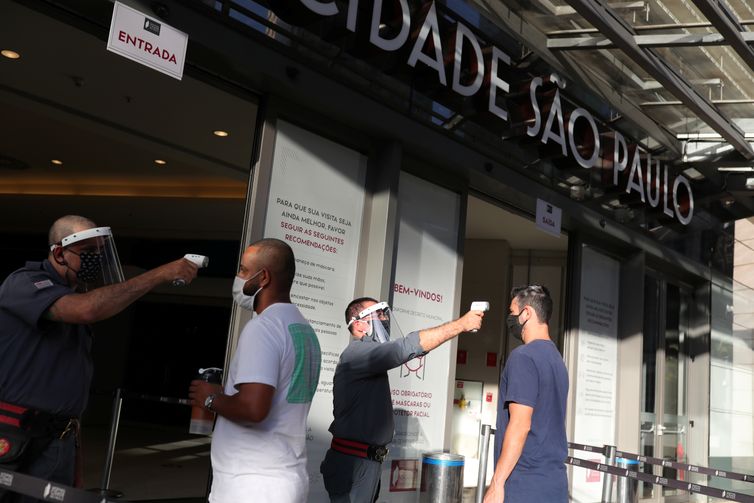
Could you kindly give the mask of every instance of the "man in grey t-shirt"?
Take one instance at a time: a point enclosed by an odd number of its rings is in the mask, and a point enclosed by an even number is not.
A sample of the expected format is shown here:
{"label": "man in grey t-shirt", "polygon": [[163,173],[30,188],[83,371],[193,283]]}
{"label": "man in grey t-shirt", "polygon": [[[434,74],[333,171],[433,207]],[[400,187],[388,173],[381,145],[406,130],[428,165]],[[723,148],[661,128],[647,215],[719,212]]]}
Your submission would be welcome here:
{"label": "man in grey t-shirt", "polygon": [[321,466],[325,486],[332,502],[374,502],[378,496],[381,464],[387,452],[386,446],[392,441],[394,430],[393,411],[387,371],[428,352],[463,332],[473,331],[481,328],[483,311],[470,311],[458,319],[433,328],[412,332],[407,336],[390,340],[389,326],[390,316],[389,305],[372,298],[365,297],[353,300],[346,309],[344,316],[353,339],[342,353],[335,372],[333,394],[334,420],[329,429],[333,436],[333,441]]}

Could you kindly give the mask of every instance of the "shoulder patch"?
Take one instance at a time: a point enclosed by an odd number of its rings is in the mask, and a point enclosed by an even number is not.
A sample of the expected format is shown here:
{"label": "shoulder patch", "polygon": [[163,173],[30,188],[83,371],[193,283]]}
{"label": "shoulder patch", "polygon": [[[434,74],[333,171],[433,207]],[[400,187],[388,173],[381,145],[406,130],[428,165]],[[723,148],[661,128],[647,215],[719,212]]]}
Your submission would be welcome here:
{"label": "shoulder patch", "polygon": [[53,286],[53,282],[51,280],[47,279],[46,280],[38,281],[34,283],[34,286],[39,290]]}

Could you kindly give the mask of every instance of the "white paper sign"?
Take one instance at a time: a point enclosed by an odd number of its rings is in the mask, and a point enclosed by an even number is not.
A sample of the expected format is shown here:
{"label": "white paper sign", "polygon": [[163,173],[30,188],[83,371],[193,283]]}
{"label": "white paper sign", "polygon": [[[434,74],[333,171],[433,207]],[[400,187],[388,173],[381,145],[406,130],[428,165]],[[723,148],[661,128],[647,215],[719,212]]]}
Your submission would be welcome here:
{"label": "white paper sign", "polygon": [[[618,310],[620,275],[620,262],[584,246],[582,250],[582,260],[578,347],[577,377],[575,390],[575,423],[574,442],[583,444],[601,446],[607,444],[615,446],[616,403],[618,346]],[[582,468],[573,468],[572,501],[584,503],[600,502],[601,498],[603,473]],[[597,462],[603,462],[603,457],[596,454],[587,458]]]}
{"label": "white paper sign", "polygon": [[[456,275],[459,265],[457,252],[460,211],[460,198],[458,194],[402,172],[399,187],[400,222],[395,280],[393,287],[393,310],[395,318],[404,333],[434,327],[454,318]],[[450,427],[449,394],[454,383],[450,370],[455,368],[456,357],[448,342],[421,358],[414,359],[389,372],[395,420],[395,436],[390,448],[390,457],[383,464],[383,474],[379,501],[395,501],[415,502],[422,452],[444,449],[445,430]]]}
{"label": "white paper sign", "polygon": [[541,199],[537,199],[536,214],[536,224],[539,229],[547,233],[559,238],[561,233],[561,217],[562,213],[561,209]]}
{"label": "white paper sign", "polygon": [[171,27],[163,22],[148,16],[141,12],[119,2],[115,2],[108,41],[107,50],[113,52],[177,79],[181,81],[184,67],[188,35]]}
{"label": "white paper sign", "polygon": [[292,248],[296,258],[296,275],[290,297],[316,331],[322,352],[322,364],[319,383],[308,418],[307,456],[310,481],[309,502],[329,502],[318,467],[330,445],[331,435],[328,430],[333,418],[332,387],[334,372],[340,354],[350,340],[343,315],[346,306],[354,298],[355,282],[364,199],[364,185],[366,170],[366,158],[360,154],[293,125],[279,121],[275,145],[272,176],[264,236],[285,240]]}

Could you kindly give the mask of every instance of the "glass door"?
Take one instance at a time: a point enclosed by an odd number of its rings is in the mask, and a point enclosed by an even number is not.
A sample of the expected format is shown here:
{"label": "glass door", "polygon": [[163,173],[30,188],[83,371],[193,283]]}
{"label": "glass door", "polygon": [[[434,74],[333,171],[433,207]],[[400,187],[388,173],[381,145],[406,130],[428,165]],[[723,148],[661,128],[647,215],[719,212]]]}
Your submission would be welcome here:
{"label": "glass door", "polygon": [[[691,295],[688,290],[648,274],[645,279],[645,307],[642,376],[641,449],[643,455],[679,462],[685,462],[687,449],[688,414],[686,401],[687,349],[687,333],[689,325],[689,310]],[[641,498],[670,502],[687,496],[684,492],[669,488],[642,483]],[[644,464],[644,472],[684,481],[686,473],[672,468]]]}

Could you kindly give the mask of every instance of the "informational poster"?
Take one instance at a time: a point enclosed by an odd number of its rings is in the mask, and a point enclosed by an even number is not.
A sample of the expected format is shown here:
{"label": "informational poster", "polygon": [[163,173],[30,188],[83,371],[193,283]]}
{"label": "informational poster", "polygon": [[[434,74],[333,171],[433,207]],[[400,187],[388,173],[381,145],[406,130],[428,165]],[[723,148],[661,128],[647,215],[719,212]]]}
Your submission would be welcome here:
{"label": "informational poster", "polygon": [[327,430],[332,420],[332,388],[334,372],[341,351],[347,346],[349,338],[343,317],[345,306],[354,298],[355,282],[364,200],[364,186],[367,160],[363,155],[285,122],[280,121],[276,138],[271,184],[265,227],[265,236],[281,239],[290,244],[296,257],[296,274],[291,294],[292,299],[317,332],[322,352],[322,365],[319,384],[308,418],[308,468],[310,479],[310,502],[329,501],[318,469],[331,440],[331,435]]}
{"label": "informational poster", "polygon": [[[581,285],[577,355],[577,377],[575,389],[575,425],[574,442],[593,446],[615,445],[616,403],[618,355],[618,309],[620,278],[620,263],[585,246],[582,251]],[[580,468],[573,468],[572,499],[581,503],[599,502],[601,498],[603,473]],[[593,461],[602,462],[603,458],[596,454]]]}
{"label": "informational poster", "polygon": [[[460,212],[460,195],[408,174],[402,172],[399,187],[399,206],[400,222],[395,279],[393,286],[393,313],[404,334],[439,325],[454,318],[458,314],[454,311],[456,278],[459,265],[457,249]],[[378,501],[416,501],[422,453],[450,447],[444,444],[446,429],[450,427],[449,400],[454,381],[450,371],[455,369],[456,352],[451,350],[451,344],[446,343],[423,357],[415,359],[389,372],[394,408],[395,436],[390,448],[389,459],[384,463],[380,496]]]}

